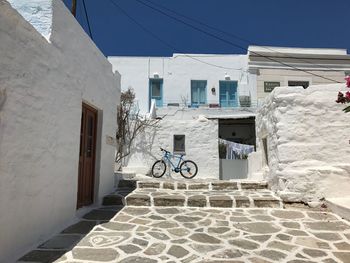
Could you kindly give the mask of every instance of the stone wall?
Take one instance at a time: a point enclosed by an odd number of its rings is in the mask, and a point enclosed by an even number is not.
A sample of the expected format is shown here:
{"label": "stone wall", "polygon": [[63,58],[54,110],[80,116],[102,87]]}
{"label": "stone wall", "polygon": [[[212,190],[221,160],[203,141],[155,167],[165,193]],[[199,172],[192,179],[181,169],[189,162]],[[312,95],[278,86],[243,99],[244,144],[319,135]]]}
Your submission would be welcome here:
{"label": "stone wall", "polygon": [[[82,101],[98,109],[99,116],[97,150],[95,202],[99,203],[102,197],[112,191],[114,181],[113,170],[115,147],[106,143],[106,136],[114,136],[116,127],[116,107],[119,102],[120,88],[120,75],[112,73],[112,67],[81,28],[61,1],[47,1],[52,7],[52,20],[48,20],[52,30],[49,43],[30,23],[30,19],[25,20],[7,1],[0,0],[0,165],[0,262],[13,262],[24,253],[42,242],[74,221],[76,212],[81,113]],[[21,1],[28,3],[30,8],[33,1]]]}
{"label": "stone wall", "polygon": [[350,183],[350,162],[348,158],[350,151],[349,140],[350,128],[349,115],[342,112],[343,105],[338,105],[335,101],[338,91],[345,89],[345,84],[314,85],[305,90],[301,87],[277,87],[266,99],[256,118],[256,125],[258,140],[258,147],[265,157],[262,138],[267,139],[268,170],[265,166],[265,175],[273,189],[278,190],[286,200],[300,200],[307,201],[316,200],[326,197],[336,197],[349,195]]}

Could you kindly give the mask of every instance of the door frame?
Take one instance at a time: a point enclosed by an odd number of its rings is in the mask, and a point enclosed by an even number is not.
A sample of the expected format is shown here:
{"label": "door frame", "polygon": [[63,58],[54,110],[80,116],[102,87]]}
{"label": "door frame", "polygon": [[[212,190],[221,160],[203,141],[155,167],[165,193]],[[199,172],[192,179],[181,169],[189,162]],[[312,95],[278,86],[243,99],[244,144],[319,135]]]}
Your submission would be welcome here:
{"label": "door frame", "polygon": [[[233,108],[238,107],[238,99],[239,101],[238,94],[238,81],[232,80],[220,80],[219,83],[219,103],[220,107],[227,108]],[[224,83],[233,83],[235,84],[236,92],[236,96],[235,105],[231,106],[227,106],[223,107],[221,101],[221,84]]]}
{"label": "door frame", "polygon": [[160,84],[160,102],[161,106],[157,105],[157,99],[156,102],[156,107],[162,107],[163,105],[163,86],[164,80],[161,78],[150,78],[149,81],[149,110],[151,106],[152,96],[152,82],[154,81],[158,81]]}
{"label": "door frame", "polygon": [[[198,106],[203,105],[207,104],[207,87],[208,83],[207,80],[192,79],[190,85],[191,91],[190,95],[191,93],[191,107],[200,107]],[[193,97],[192,99],[193,95],[192,97],[193,92],[193,88],[192,84],[195,82],[201,82],[205,83],[204,91],[205,95],[205,100],[203,104],[199,103],[193,103]],[[199,94],[198,95],[199,97]]]}
{"label": "door frame", "polygon": [[[96,158],[97,148],[96,150],[97,144],[97,139],[98,117],[98,110],[85,102],[82,102],[81,123],[81,124],[80,128],[85,122],[84,129],[85,130],[86,121],[82,119],[84,109],[85,110],[86,109],[93,113],[95,120],[93,130],[94,135],[93,138],[93,143],[92,148],[93,146],[92,157],[92,166],[91,170],[92,175],[91,194],[92,202],[89,204],[82,204],[78,203],[79,201],[79,186],[80,164],[80,150],[84,151],[84,148],[82,148],[82,142],[80,138],[79,151],[79,164],[78,175],[77,196],[77,201],[76,208],[78,209],[83,207],[89,205],[93,204],[95,201],[95,195],[96,173]],[[85,153],[83,153],[83,158],[85,158]],[[86,118],[86,114],[85,117],[83,118]],[[84,168],[84,163],[83,166]],[[83,172],[84,174],[84,169]]]}

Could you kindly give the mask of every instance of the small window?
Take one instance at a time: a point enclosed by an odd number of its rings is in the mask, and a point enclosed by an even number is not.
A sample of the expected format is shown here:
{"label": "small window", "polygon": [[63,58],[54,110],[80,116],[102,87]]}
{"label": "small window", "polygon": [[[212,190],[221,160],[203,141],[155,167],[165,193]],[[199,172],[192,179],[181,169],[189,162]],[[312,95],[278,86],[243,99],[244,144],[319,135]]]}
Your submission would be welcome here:
{"label": "small window", "polygon": [[292,87],[293,86],[301,86],[305,89],[309,87],[309,82],[307,81],[288,81],[288,86]]}
{"label": "small window", "polygon": [[269,81],[265,82],[264,83],[264,92],[272,92],[272,91],[275,87],[279,87],[280,86],[280,82],[276,82]]}
{"label": "small window", "polygon": [[173,140],[173,152],[176,154],[185,154],[185,135],[174,135]]}

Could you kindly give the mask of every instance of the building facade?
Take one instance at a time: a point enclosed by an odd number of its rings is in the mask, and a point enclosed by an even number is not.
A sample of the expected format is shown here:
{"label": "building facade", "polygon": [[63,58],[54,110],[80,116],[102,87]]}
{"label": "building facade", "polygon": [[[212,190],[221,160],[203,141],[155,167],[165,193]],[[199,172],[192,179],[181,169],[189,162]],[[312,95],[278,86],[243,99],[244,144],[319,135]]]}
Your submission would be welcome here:
{"label": "building facade", "polygon": [[280,86],[302,86],[307,89],[310,85],[329,84],[337,82],[342,83],[346,74],[350,74],[350,57],[345,49],[311,48],[296,48],[278,47],[250,46],[248,49],[248,66],[250,74],[256,75],[256,87],[258,103],[262,103],[265,97],[269,95],[274,88]]}
{"label": "building facade", "polygon": [[227,109],[256,106],[256,76],[249,74],[247,70],[247,55],[187,54],[175,54],[171,57],[108,57],[115,70],[117,67],[122,76],[121,84],[123,91],[130,87],[135,91],[141,112],[148,112],[150,108],[151,100],[154,99],[158,108],[162,108],[170,106],[175,107],[188,107],[196,108],[200,107],[211,108],[217,108],[219,107]]}
{"label": "building facade", "polygon": [[[131,171],[142,173],[149,173],[154,161],[162,156],[158,147],[166,148],[170,151],[174,151],[174,138],[181,135],[185,140],[186,158],[194,161],[198,164],[199,170],[198,179],[209,178],[225,178],[225,171],[232,172],[232,166],[222,166],[219,151],[218,138],[244,144],[255,145],[255,134],[256,88],[256,76],[248,73],[247,55],[183,54],[175,54],[171,57],[108,57],[109,61],[122,74],[122,90],[132,88],[135,92],[141,112],[148,112],[152,101],[155,100],[156,110],[156,116],[160,119],[157,130],[148,131],[135,143],[133,153],[129,156],[126,164]],[[238,174],[236,178],[249,176],[247,160],[238,160],[244,163],[244,171]]]}
{"label": "building facade", "polygon": [[86,211],[86,206],[99,204],[104,196],[113,190],[114,182],[114,166],[115,146],[113,140],[116,129],[116,110],[120,97],[120,73],[113,73],[111,65],[86,34],[61,1],[45,0],[10,1],[0,1],[0,170],[0,262],[13,262],[27,252],[77,220],[77,215]]}
{"label": "building facade", "polygon": [[[191,149],[198,149],[197,145],[207,145],[209,140],[215,140],[214,146],[221,139],[230,142],[256,147],[256,133],[255,121],[256,111],[275,87],[282,86],[302,86],[306,89],[310,85],[343,82],[344,77],[350,69],[350,59],[345,49],[286,48],[250,46],[247,55],[181,54],[175,54],[171,57],[109,57],[109,62],[122,73],[122,91],[131,88],[135,91],[141,112],[149,112],[151,101],[155,101],[157,117],[162,118],[158,131],[153,134],[153,144],[149,144],[146,153],[136,144],[134,153],[129,157],[127,165],[143,173],[147,173],[158,154],[158,146],[167,145],[172,151],[173,135],[186,135],[187,152],[190,159],[197,159],[200,164],[201,176],[222,179],[233,179],[226,176],[225,167],[229,174],[244,166],[245,171],[232,178],[249,178],[262,179],[263,173],[257,171],[263,167],[263,157],[257,153],[252,157],[245,160],[226,160],[219,158],[219,150],[212,146],[203,146],[201,151],[191,152]],[[196,136],[187,131],[196,129],[200,133]],[[207,119],[208,123],[196,121],[203,118]],[[177,128],[170,129],[170,123]],[[243,166],[238,163],[246,162]],[[213,128],[208,129],[208,125]]]}

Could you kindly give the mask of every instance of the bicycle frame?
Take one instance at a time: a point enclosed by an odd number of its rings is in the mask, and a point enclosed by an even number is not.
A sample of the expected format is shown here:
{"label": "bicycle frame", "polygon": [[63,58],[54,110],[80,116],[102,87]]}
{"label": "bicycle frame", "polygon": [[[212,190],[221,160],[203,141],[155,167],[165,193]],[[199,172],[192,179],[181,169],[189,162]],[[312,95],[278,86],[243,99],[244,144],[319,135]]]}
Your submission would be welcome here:
{"label": "bicycle frame", "polygon": [[[168,152],[165,152],[162,159],[167,163],[167,162],[171,165],[172,169],[172,171],[179,172],[179,169],[180,165],[184,159],[184,155],[175,155]],[[174,164],[171,160],[172,159],[178,159],[177,165]]]}

